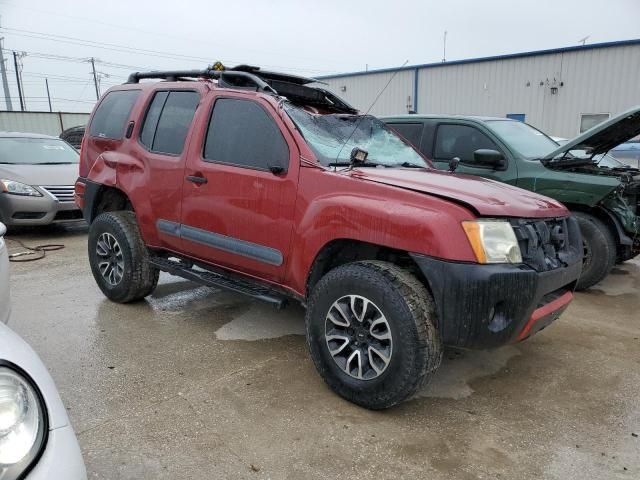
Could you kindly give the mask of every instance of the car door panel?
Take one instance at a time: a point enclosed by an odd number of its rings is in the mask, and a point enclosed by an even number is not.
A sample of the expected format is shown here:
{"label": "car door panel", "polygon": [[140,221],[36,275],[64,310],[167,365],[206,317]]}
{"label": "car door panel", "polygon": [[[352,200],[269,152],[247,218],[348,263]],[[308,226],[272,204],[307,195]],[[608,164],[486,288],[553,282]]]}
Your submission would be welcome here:
{"label": "car door panel", "polygon": [[[248,99],[241,94],[224,94],[215,100],[234,99],[241,102],[251,102],[264,111],[286,143],[288,166],[285,171],[275,174],[266,169],[255,167],[260,159],[243,158],[244,165],[224,163],[217,159],[205,158],[205,144],[208,138],[215,137],[215,131],[209,137],[206,118],[199,122],[203,127],[192,143],[187,164],[187,176],[201,178],[205,181],[184,180],[180,233],[186,249],[193,256],[216,265],[275,281],[282,280],[289,248],[297,191],[298,163],[298,151],[294,141],[281,120],[267,101]],[[228,135],[216,137],[219,155],[243,148],[231,141],[243,132],[231,129]],[[222,121],[222,113],[214,111],[210,117],[211,122]],[[237,124],[240,129],[248,123],[238,122],[225,122],[229,125]],[[253,135],[245,135],[245,141],[251,144]],[[213,110],[213,98],[206,111]],[[259,137],[265,132],[249,132]]]}

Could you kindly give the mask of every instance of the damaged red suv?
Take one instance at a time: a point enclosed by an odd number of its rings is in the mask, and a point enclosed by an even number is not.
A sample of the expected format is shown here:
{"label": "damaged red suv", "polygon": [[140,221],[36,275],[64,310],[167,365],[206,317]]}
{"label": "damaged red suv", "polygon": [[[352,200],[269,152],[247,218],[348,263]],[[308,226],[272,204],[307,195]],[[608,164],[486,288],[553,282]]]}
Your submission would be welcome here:
{"label": "damaged red suv", "polygon": [[[88,255],[95,281],[109,299],[124,303],[141,299],[154,291],[161,270],[204,284],[239,292],[281,307],[293,299],[306,305],[306,329],[310,354],[321,376],[336,393],[366,408],[388,408],[413,394],[438,369],[444,344],[472,348],[490,348],[525,339],[554,321],[568,305],[581,268],[582,245],[578,226],[560,202],[490,180],[435,170],[425,158],[376,118],[361,114],[330,92],[313,86],[313,79],[263,71],[255,67],[241,66],[228,70],[133,73],[126,84],[110,89],[96,106],[83,141],[76,199],[90,225]],[[143,78],[162,81],[139,83]]]}

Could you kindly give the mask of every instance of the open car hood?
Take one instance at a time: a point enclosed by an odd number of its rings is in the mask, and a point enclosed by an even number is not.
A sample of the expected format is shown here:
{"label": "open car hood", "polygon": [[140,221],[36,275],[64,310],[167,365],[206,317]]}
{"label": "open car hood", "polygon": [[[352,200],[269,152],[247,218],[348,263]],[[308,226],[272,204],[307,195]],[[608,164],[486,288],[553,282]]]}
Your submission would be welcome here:
{"label": "open car hood", "polygon": [[550,198],[503,183],[479,177],[462,174],[453,174],[438,170],[424,169],[420,170],[414,169],[391,168],[387,169],[377,168],[354,168],[353,173],[354,177],[366,180],[419,192],[451,200],[464,205],[481,216],[490,217],[505,217],[538,218],[567,216],[568,212],[562,204]]}
{"label": "open car hood", "polygon": [[591,128],[582,134],[562,145],[557,149],[546,155],[542,160],[551,160],[564,154],[572,150],[587,150],[594,155],[607,153],[610,150],[619,145],[640,134],[640,105],[635,107]]}

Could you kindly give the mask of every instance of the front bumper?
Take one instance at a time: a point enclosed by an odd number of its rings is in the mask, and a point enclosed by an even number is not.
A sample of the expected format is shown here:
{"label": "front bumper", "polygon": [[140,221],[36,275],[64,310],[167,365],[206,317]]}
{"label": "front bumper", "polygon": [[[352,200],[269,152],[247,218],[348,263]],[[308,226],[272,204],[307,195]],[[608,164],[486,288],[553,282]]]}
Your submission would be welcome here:
{"label": "front bumper", "polygon": [[413,253],[413,257],[430,286],[436,304],[439,331],[445,344],[468,348],[492,348],[526,339],[558,318],[571,301],[573,288],[581,273],[582,261],[578,260],[568,266],[544,272],[538,272],[524,265],[510,265],[506,264],[484,265],[445,261]]}
{"label": "front bumper", "polygon": [[42,193],[41,197],[24,196],[8,194],[4,192],[0,193],[0,221],[8,226],[30,226],[47,225],[52,223],[82,220],[82,212],[78,208],[72,199],[69,201],[61,201],[51,194],[42,188],[36,187]]}
{"label": "front bumper", "polygon": [[49,430],[47,444],[41,457],[25,478],[28,480],[45,480],[56,479],[83,480],[87,478],[84,462],[81,453],[75,434],[71,426],[67,425],[53,430]]}

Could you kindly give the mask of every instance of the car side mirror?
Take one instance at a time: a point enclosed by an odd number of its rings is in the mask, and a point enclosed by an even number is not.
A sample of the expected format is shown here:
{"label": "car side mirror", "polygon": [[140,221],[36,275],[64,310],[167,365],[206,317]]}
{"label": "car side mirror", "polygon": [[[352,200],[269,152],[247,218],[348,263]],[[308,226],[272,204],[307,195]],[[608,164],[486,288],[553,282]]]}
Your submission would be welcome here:
{"label": "car side mirror", "polygon": [[474,152],[474,163],[484,166],[492,167],[495,169],[504,169],[506,166],[506,162],[504,157],[502,153],[496,150],[488,149],[479,149]]}

